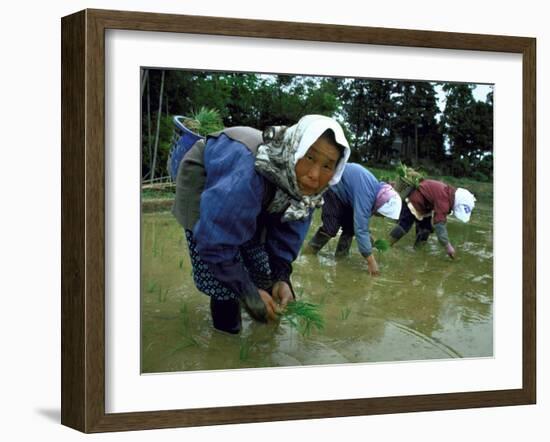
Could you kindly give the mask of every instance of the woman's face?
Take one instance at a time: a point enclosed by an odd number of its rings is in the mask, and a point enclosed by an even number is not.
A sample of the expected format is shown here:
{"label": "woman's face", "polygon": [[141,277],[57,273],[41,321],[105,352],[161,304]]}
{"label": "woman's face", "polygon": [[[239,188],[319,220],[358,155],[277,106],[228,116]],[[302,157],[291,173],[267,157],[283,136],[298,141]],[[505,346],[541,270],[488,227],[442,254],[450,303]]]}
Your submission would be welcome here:
{"label": "woman's face", "polygon": [[317,193],[327,185],[334,175],[340,154],[337,148],[331,143],[323,138],[319,138],[313,143],[304,156],[297,163],[295,168],[297,181],[303,195],[313,195]]}

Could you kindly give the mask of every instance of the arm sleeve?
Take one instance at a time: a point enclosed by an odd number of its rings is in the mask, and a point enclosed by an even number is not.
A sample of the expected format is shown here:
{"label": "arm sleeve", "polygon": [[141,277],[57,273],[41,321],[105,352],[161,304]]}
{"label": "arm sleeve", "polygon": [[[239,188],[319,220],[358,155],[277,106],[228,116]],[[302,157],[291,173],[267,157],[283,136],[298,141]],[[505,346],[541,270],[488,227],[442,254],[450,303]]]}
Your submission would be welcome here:
{"label": "arm sleeve", "polygon": [[[419,189],[419,192],[415,193],[415,196],[419,197],[423,200],[420,204],[425,206],[427,212],[433,210],[433,224],[446,223],[447,219],[447,215],[451,210],[451,206],[449,200],[448,186],[441,182],[427,179],[421,182]],[[416,206],[415,202],[412,203]]]}
{"label": "arm sleeve", "polygon": [[297,257],[311,223],[312,213],[305,219],[300,221],[284,222],[281,221],[281,215],[271,216],[268,225],[266,239],[266,249],[269,256],[270,265],[272,272],[273,282],[280,281],[290,282],[290,276],[292,272],[292,263]]}
{"label": "arm sleeve", "polygon": [[443,210],[436,206],[434,209],[434,225],[437,224],[445,224],[447,220],[447,212]]}
{"label": "arm sleeve", "polygon": [[256,220],[261,208],[261,200],[263,192],[263,181],[254,169],[252,155],[245,146],[224,136],[211,140],[205,151],[205,162],[207,177],[205,187],[200,200],[200,216],[193,230],[198,253],[215,277],[228,288],[240,296],[244,293],[258,292],[239,257],[239,247],[253,236],[256,230]]}
{"label": "arm sleeve", "polygon": [[436,233],[439,242],[442,246],[446,247],[449,243],[448,233],[446,227],[445,223],[441,222],[434,224],[434,229]]}
{"label": "arm sleeve", "polygon": [[434,212],[433,221],[434,225],[441,223],[446,223],[447,219],[447,214],[450,213],[452,207],[451,206],[446,196],[439,196],[435,198],[434,205]]}
{"label": "arm sleeve", "polygon": [[354,202],[353,206],[354,220],[354,230],[360,253],[364,257],[369,257],[372,253],[372,245],[370,237],[369,221],[372,214],[372,208],[374,204],[374,199],[370,197],[371,193],[366,187],[362,185],[354,193]]}

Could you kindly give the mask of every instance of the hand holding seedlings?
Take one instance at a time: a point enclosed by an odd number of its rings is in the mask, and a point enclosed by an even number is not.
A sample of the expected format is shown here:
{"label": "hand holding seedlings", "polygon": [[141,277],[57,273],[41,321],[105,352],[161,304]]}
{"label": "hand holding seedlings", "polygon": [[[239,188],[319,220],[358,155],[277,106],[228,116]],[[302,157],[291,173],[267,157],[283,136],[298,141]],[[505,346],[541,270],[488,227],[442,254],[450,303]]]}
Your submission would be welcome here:
{"label": "hand holding seedlings", "polygon": [[277,320],[277,313],[279,312],[279,308],[273,299],[269,294],[269,293],[261,289],[257,289],[261,298],[265,305],[267,316],[269,320]]}
{"label": "hand holding seedlings", "polygon": [[273,298],[279,305],[281,310],[284,310],[289,302],[293,300],[293,295],[289,285],[283,281],[279,281],[274,284],[272,292]]}

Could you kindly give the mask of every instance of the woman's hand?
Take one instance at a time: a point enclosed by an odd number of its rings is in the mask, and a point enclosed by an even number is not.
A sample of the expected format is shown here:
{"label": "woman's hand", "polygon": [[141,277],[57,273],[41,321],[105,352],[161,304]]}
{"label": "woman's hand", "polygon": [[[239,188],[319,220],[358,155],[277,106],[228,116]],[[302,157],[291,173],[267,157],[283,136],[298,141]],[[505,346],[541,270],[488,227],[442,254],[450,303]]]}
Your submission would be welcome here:
{"label": "woman's hand", "polygon": [[279,303],[281,311],[285,309],[288,302],[292,301],[294,297],[293,296],[292,291],[290,287],[285,281],[279,281],[274,284],[272,291],[274,300]]}
{"label": "woman's hand", "polygon": [[371,276],[379,276],[380,273],[378,265],[374,255],[370,254],[367,258],[368,267],[368,271]]}
{"label": "woman's hand", "polygon": [[447,242],[446,251],[448,255],[451,259],[455,259],[456,253],[456,252],[454,248],[451,244],[452,243],[448,243]]}
{"label": "woman's hand", "polygon": [[267,317],[270,320],[277,320],[277,313],[279,309],[273,298],[269,294],[269,293],[262,289],[258,289],[259,294],[264,304],[266,309]]}

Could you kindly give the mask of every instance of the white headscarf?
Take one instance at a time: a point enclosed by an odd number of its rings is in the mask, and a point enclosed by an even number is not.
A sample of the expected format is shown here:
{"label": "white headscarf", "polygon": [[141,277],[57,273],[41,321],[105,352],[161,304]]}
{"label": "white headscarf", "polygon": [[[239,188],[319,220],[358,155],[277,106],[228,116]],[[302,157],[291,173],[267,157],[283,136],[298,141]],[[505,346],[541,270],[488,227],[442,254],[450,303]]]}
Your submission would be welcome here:
{"label": "white headscarf", "polygon": [[453,213],[456,218],[465,223],[469,221],[473,208],[474,208],[476,199],[472,193],[465,189],[461,188],[457,188],[455,195],[455,200],[453,208]]}
{"label": "white headscarf", "polygon": [[[318,207],[322,204],[322,195],[329,185],[337,184],[342,176],[345,164],[350,156],[350,148],[340,125],[334,119],[321,115],[308,115],[301,118],[298,123],[290,127],[282,126],[274,126],[265,130],[263,135],[264,143],[258,147],[255,164],[256,170],[272,182],[277,185],[278,189],[268,209],[272,213],[285,212],[282,220],[287,221],[299,220],[307,217],[311,209]],[[317,194],[309,196],[303,195],[298,185],[295,170],[296,164],[305,154],[314,142],[328,129],[332,130],[337,144],[344,150],[336,166],[334,175],[326,187],[320,190]]]}
{"label": "white headscarf", "polygon": [[296,125],[292,126],[286,131],[285,138],[291,144],[298,144],[294,157],[294,166],[306,153],[311,146],[326,130],[330,129],[334,134],[336,143],[344,148],[344,154],[339,161],[334,174],[328,185],[336,185],[340,180],[342,175],[347,161],[350,155],[350,149],[340,124],[333,119],[322,115],[306,115],[300,119]]}
{"label": "white headscarf", "polygon": [[376,211],[384,216],[395,220],[399,219],[400,214],[402,206],[402,201],[399,195],[398,195],[391,198]]}
{"label": "white headscarf", "polygon": [[391,185],[386,183],[382,183],[382,185],[377,195],[375,203],[374,210],[384,216],[395,220],[399,219],[400,214],[402,205],[402,201],[400,196]]}

